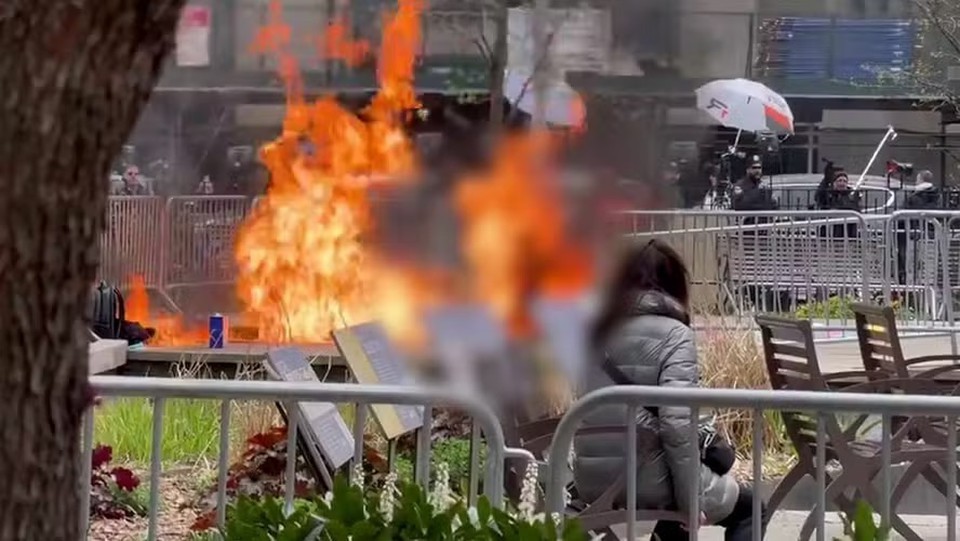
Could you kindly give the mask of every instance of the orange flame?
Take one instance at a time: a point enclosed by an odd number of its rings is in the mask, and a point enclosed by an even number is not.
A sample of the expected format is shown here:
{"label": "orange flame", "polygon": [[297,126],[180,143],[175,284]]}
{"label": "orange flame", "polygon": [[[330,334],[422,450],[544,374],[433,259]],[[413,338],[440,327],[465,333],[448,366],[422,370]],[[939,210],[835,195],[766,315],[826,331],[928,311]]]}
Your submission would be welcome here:
{"label": "orange flame", "polygon": [[349,35],[349,23],[342,19],[336,19],[328,25],[326,31],[318,41],[320,58],[334,60],[342,60],[349,66],[358,66],[371,54],[371,48],[368,42],[361,40],[353,40]]}
{"label": "orange flame", "polygon": [[[283,21],[279,0],[272,1],[270,22],[259,32],[254,48],[276,54],[280,61],[281,75],[287,83],[288,104],[282,136],[261,148],[261,158],[272,176],[266,199],[254,209],[239,233],[235,254],[240,268],[239,295],[249,310],[260,317],[261,339],[314,342],[327,340],[331,330],[384,312],[376,307],[380,290],[397,288],[376,283],[391,271],[363,247],[362,240],[372,227],[367,189],[371,182],[409,178],[416,169],[413,146],[403,129],[403,115],[418,105],[413,87],[413,67],[420,40],[420,0],[400,0],[396,13],[386,19],[377,72],[382,87],[366,111],[368,120],[361,119],[328,97],[309,105],[303,97],[298,68],[289,62],[290,29]],[[326,53],[350,61],[356,61],[366,45],[349,41],[344,25],[335,21],[322,40]],[[393,320],[411,319],[393,316]]]}
{"label": "orange flame", "polygon": [[592,273],[588,254],[566,240],[562,204],[556,185],[557,180],[549,165],[550,152],[548,138],[542,134],[529,136],[516,136],[505,139],[499,147],[491,167],[486,173],[461,184],[456,194],[457,207],[465,222],[462,247],[470,269],[475,293],[488,303],[499,317],[506,322],[514,336],[525,337],[532,331],[532,325],[528,312],[528,302],[533,294],[566,295],[580,293],[589,285]]}
{"label": "orange flame", "polygon": [[185,346],[206,344],[208,337],[208,329],[202,326],[188,328],[181,317],[174,315],[164,315],[151,313],[150,302],[144,278],[138,275],[131,277],[131,288],[125,300],[125,320],[138,323],[145,328],[154,328],[156,332],[155,336],[149,340],[150,345],[157,346]]}

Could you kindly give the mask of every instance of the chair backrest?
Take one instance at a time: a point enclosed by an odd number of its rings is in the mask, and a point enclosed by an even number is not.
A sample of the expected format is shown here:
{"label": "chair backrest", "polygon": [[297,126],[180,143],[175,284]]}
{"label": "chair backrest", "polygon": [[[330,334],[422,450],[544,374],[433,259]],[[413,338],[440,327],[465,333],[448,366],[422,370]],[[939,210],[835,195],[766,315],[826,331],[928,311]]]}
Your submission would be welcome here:
{"label": "chair backrest", "polygon": [[[771,384],[773,390],[830,392],[819,367],[810,321],[760,315],[755,318],[761,332],[765,359]],[[815,459],[818,417],[807,412],[791,411],[781,411],[786,432],[798,453],[799,458],[809,462]],[[825,432],[828,439],[838,441],[843,439],[843,433],[837,420],[833,414],[822,415],[825,420]]]}
{"label": "chair backrest", "polygon": [[910,376],[905,363],[896,323],[896,317],[892,308],[860,303],[856,303],[851,306],[855,316],[855,323],[863,365],[865,370],[869,372],[884,372],[889,377],[909,378]]}
{"label": "chair backrest", "polygon": [[808,321],[764,315],[758,315],[756,320],[761,332],[765,360],[772,388],[776,390],[797,390],[820,391],[828,390],[819,367],[811,326]]}

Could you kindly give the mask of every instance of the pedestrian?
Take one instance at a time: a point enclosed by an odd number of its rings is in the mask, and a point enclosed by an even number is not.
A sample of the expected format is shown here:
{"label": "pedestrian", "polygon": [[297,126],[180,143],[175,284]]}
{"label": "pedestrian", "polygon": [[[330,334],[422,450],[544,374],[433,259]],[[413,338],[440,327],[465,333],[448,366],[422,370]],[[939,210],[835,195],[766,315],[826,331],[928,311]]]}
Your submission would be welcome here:
{"label": "pedestrian", "polygon": [[127,167],[123,176],[124,187],[122,194],[128,196],[142,196],[149,195],[142,181],[138,167],[133,165]]}
{"label": "pedestrian", "polygon": [[211,180],[209,175],[205,175],[199,184],[195,192],[200,195],[214,195],[214,186]]}
{"label": "pedestrian", "polygon": [[[862,208],[862,200],[861,193],[857,190],[852,190],[849,184],[849,178],[845,170],[841,167],[832,167],[832,177],[829,184],[818,189],[817,198],[821,210],[841,210],[861,212]],[[835,224],[832,229],[833,238],[852,237],[858,236],[858,222],[852,222],[843,224]],[[821,236],[826,236],[830,231],[825,227],[821,229]]]}
{"label": "pedestrian", "polygon": [[[690,299],[688,272],[683,261],[673,249],[656,239],[632,249],[616,272],[605,302],[591,332],[592,361],[580,386],[584,393],[615,384],[659,386],[677,389],[691,389],[699,387],[699,373],[694,331],[690,327],[689,305]],[[585,427],[620,426],[633,422],[638,424],[637,503],[640,509],[676,510],[686,515],[691,507],[690,486],[699,486],[700,524],[691,525],[667,521],[657,522],[652,539],[662,541],[686,541],[689,529],[709,524],[725,527],[727,541],[746,541],[750,539],[754,520],[752,509],[755,492],[749,484],[739,484],[731,471],[735,458],[735,451],[721,439],[703,442],[691,432],[691,424],[700,422],[692,417],[690,408],[669,406],[640,408],[636,418],[626,420],[623,406],[609,406],[599,409],[584,421]],[[625,453],[622,434],[586,434],[575,438],[574,478],[578,492],[585,501],[594,501],[624,474]],[[766,512],[762,505],[761,530],[766,530]],[[627,500],[624,492],[614,504],[622,504]]]}

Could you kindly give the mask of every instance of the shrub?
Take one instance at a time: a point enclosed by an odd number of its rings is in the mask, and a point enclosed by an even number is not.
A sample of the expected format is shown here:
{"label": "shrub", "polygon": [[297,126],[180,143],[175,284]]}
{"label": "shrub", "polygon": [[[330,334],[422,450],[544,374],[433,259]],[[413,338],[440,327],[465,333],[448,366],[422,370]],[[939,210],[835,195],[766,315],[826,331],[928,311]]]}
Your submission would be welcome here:
{"label": "shrub", "polygon": [[93,450],[92,461],[91,484],[91,502],[90,511],[91,515],[100,518],[115,519],[145,515],[147,510],[144,496],[140,489],[140,480],[131,470],[120,467],[109,468],[113,457],[113,451],[110,446],[99,445]]}
{"label": "shrub", "polygon": [[341,477],[336,480],[334,490],[321,499],[297,501],[291,514],[285,514],[282,502],[275,498],[265,498],[258,501],[243,497],[228,508],[227,522],[219,537],[227,541],[264,541],[282,539],[290,541],[327,540],[379,541],[388,539],[433,540],[462,539],[500,541],[516,541],[530,539],[550,541],[580,541],[589,538],[575,520],[567,520],[560,531],[556,522],[541,515],[532,517],[528,509],[514,513],[495,508],[484,498],[480,498],[476,507],[468,508],[463,501],[452,497],[447,486],[449,474],[444,464],[438,464],[438,482],[429,494],[416,484],[398,481],[394,474],[390,474],[376,491],[367,491],[359,484],[351,485]]}
{"label": "shrub", "polygon": [[[754,330],[733,328],[706,331],[699,333],[698,342],[702,386],[708,388],[739,389],[770,389],[767,369]],[[743,455],[749,456],[753,442],[753,411],[738,409],[717,410],[717,426],[720,433]],[[764,413],[764,455],[775,455],[792,454],[793,450],[786,438],[779,412],[769,411]]]}

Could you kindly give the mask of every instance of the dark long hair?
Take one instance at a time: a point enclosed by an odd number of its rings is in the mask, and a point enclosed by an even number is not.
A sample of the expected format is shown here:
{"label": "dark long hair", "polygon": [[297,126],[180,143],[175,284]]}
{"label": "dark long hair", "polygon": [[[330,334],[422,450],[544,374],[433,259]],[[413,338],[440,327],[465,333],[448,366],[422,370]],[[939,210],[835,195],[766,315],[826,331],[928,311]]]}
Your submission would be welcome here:
{"label": "dark long hair", "polygon": [[689,273],[680,255],[668,245],[658,240],[652,240],[645,244],[636,246],[628,250],[616,271],[610,284],[604,304],[591,332],[591,341],[594,346],[599,346],[610,331],[630,315],[638,296],[642,292],[653,291],[665,294],[681,304],[685,310],[689,310]]}

